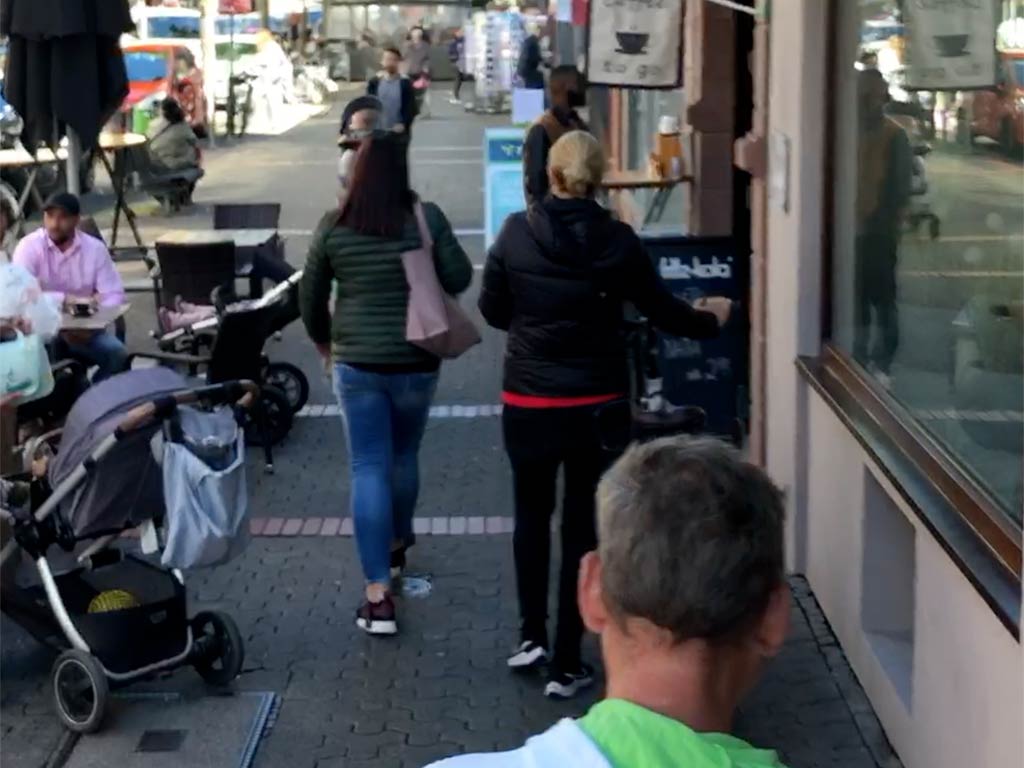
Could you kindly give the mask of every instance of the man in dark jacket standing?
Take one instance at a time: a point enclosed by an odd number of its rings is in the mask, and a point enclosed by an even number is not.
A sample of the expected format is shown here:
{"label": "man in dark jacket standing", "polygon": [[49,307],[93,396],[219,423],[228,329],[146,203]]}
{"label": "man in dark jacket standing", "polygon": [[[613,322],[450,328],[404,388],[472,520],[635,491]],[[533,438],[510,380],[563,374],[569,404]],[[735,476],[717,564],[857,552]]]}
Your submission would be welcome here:
{"label": "man in dark jacket standing", "polygon": [[531,28],[528,35],[521,44],[517,67],[517,72],[523,83],[523,87],[527,89],[542,90],[544,86],[544,77],[541,69],[543,58],[539,37],[535,28]]}
{"label": "man in dark jacket standing", "polygon": [[547,195],[549,187],[547,164],[550,147],[564,134],[573,130],[588,130],[586,125],[575,110],[586,104],[585,92],[586,88],[584,77],[574,66],[558,66],[552,71],[548,85],[549,102],[550,106],[528,131],[525,141],[523,154],[524,172],[524,188],[527,205],[541,201]]}
{"label": "man in dark jacket standing", "polygon": [[392,131],[409,135],[416,115],[416,104],[415,95],[411,80],[400,73],[402,56],[398,48],[385,48],[382,58],[382,70],[367,83],[367,94],[380,100],[382,108],[379,126],[382,130]]}

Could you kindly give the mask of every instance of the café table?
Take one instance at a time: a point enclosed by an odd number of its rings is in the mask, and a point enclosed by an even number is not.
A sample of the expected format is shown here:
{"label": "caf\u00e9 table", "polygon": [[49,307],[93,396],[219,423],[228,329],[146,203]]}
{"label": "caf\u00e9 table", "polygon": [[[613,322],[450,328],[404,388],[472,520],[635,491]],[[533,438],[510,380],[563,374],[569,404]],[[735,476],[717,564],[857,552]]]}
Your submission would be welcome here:
{"label": "caf\u00e9 table", "polygon": [[45,165],[54,165],[67,160],[67,151],[61,147],[56,153],[47,147],[40,147],[34,155],[20,145],[16,148],[0,150],[0,170],[28,169],[28,175],[18,200],[19,209],[16,213],[23,221],[25,206],[30,197],[36,204],[38,208],[42,208],[44,201],[36,186],[39,171]]}
{"label": "caf\u00e9 table", "polygon": [[124,303],[119,305],[99,307],[94,313],[84,316],[79,316],[66,312],[62,312],[60,331],[93,331],[102,330],[111,325],[124,316],[131,307],[131,303]]}
{"label": "caf\u00e9 table", "polygon": [[[138,229],[135,211],[128,205],[125,195],[125,189],[131,168],[129,160],[130,153],[146,146],[148,140],[143,134],[102,132],[99,137],[97,144],[99,150],[98,154],[110,180],[115,194],[115,207],[110,246],[111,250],[116,250],[120,218],[122,213],[132,232],[137,247],[145,251],[146,249]],[[112,164],[108,153],[114,157]]]}
{"label": "caf\u00e9 table", "polygon": [[236,274],[241,277],[248,276],[251,271],[255,255],[261,251],[274,252],[278,235],[277,229],[268,228],[266,229],[191,229],[172,230],[164,233],[157,238],[156,244],[191,245],[205,245],[229,241],[235,243],[235,252]]}
{"label": "caf\u00e9 table", "polygon": [[644,189],[654,190],[644,216],[643,225],[646,226],[661,219],[673,190],[681,184],[693,182],[693,176],[688,174],[666,177],[655,176],[646,171],[613,169],[606,172],[600,186],[608,192],[633,191]]}

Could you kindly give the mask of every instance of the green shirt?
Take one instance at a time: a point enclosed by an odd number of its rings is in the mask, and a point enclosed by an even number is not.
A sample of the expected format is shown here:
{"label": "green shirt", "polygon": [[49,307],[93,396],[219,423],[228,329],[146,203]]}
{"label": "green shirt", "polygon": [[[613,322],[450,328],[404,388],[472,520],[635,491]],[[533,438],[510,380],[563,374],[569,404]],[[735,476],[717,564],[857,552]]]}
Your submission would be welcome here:
{"label": "green shirt", "polygon": [[784,768],[774,751],[758,749],[739,739],[726,734],[696,732],[684,724],[624,700],[612,699],[598,703],[577,723],[614,768]]}

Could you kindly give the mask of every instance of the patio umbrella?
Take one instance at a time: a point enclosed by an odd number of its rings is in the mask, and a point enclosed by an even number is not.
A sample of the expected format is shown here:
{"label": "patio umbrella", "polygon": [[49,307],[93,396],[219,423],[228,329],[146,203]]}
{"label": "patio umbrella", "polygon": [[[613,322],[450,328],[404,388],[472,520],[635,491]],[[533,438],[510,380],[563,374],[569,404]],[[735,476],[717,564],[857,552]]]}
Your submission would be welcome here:
{"label": "patio umbrella", "polygon": [[119,42],[119,36],[133,28],[127,0],[4,0],[0,5],[0,36],[9,36],[9,47],[4,84],[4,96],[25,122],[24,140],[31,147],[43,142],[53,145],[67,130],[71,147],[69,161],[69,184],[77,185],[76,144],[88,149],[93,146],[103,125],[115,112],[128,92],[127,76]]}

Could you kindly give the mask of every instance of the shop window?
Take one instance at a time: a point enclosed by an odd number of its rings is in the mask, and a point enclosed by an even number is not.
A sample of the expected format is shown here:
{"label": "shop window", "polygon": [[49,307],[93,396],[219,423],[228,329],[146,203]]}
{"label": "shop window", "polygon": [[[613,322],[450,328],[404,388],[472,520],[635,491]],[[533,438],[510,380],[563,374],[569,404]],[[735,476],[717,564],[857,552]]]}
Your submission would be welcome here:
{"label": "shop window", "polygon": [[[831,339],[833,347],[856,363],[873,382],[991,500],[1004,530],[1014,531],[1019,547],[1022,506],[1022,447],[1024,443],[1024,103],[1024,52],[996,51],[1003,84],[968,92],[925,92],[904,90],[903,36],[912,34],[897,17],[880,38],[879,10],[896,12],[896,2],[871,4],[836,2],[836,41],[831,90],[833,133],[831,234]],[[1022,13],[1018,3],[1004,3],[1003,13]]]}
{"label": "shop window", "polygon": [[[654,151],[659,118],[665,115],[681,117],[683,108],[683,90],[647,90],[623,89],[624,107],[622,112],[623,134],[628,138],[623,147],[622,168],[637,170],[647,170],[649,154]],[[687,185],[681,184],[673,189],[660,219],[644,227],[648,231],[664,230],[676,233],[685,232]],[[647,210],[651,204],[655,190],[638,190],[634,195],[639,210]]]}

